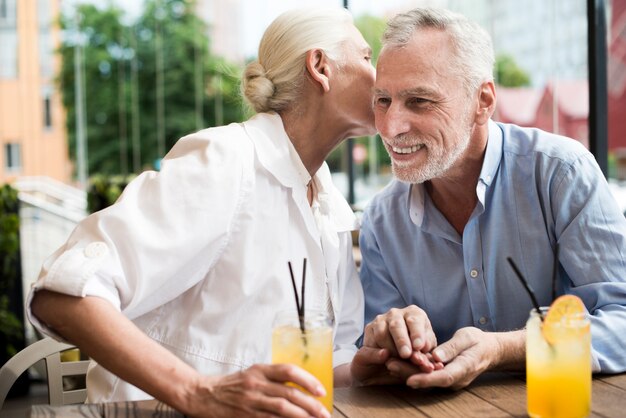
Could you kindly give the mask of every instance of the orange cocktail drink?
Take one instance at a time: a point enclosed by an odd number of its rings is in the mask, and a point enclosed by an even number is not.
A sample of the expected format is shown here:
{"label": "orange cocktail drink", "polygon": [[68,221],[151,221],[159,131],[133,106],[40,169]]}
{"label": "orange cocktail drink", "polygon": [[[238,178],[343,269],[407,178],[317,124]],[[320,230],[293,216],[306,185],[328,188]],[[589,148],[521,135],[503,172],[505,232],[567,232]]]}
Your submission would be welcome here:
{"label": "orange cocktail drink", "polygon": [[326,396],[319,399],[332,414],[333,406],[333,373],[332,358],[333,348],[332,337],[333,331],[326,315],[318,312],[305,314],[305,332],[303,333],[299,325],[297,312],[284,312],[278,314],[274,324],[272,335],[272,363],[288,363],[297,365],[315,376],[325,388]]}
{"label": "orange cocktail drink", "polygon": [[542,308],[545,320],[542,322],[538,313],[533,309],[527,324],[526,362],[527,384],[527,406],[529,417],[562,417],[573,418],[589,416],[591,408],[591,350],[590,321],[586,318],[584,305],[577,297],[569,295],[557,299],[550,309]]}

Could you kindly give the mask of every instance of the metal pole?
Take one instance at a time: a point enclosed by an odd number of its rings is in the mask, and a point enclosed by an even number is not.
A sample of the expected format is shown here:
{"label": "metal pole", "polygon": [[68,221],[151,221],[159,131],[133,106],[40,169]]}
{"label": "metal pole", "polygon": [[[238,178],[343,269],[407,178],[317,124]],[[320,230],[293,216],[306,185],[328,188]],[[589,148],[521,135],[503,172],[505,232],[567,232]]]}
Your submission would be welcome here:
{"label": "metal pole", "polygon": [[138,93],[138,50],[136,36],[136,28],[133,26],[130,31],[130,43],[133,53],[131,60],[131,85],[131,141],[133,161],[133,172],[137,174],[140,173],[141,165],[141,149],[140,126],[139,104]]}
{"label": "metal pole", "polygon": [[589,147],[591,152],[595,157],[606,178],[608,171],[608,103],[607,80],[607,49],[606,4],[606,0],[587,0],[588,33],[589,93]]}
{"label": "metal pole", "polygon": [[76,148],[77,170],[77,176],[80,186],[84,191],[87,187],[87,164],[86,160],[87,150],[87,142],[85,112],[85,100],[83,88],[84,84],[83,77],[84,75],[82,61],[83,61],[82,50],[82,38],[80,30],[80,14],[76,11],[75,18],[76,42],[74,49],[74,70],[75,76],[74,80],[75,92],[76,120]]}
{"label": "metal pole", "polygon": [[156,84],[155,88],[156,112],[157,144],[157,159],[161,159],[165,154],[165,114],[164,91],[164,61],[162,24],[161,20],[165,14],[162,3],[158,0],[156,5],[157,7],[155,19],[155,62]]}
{"label": "metal pole", "polygon": [[[349,204],[352,205],[355,203],[355,196],[354,185],[355,181],[354,164],[353,158],[354,140],[353,138],[348,138],[346,142],[347,161],[348,181],[348,197],[347,199]],[[349,10],[349,0],[343,0],[343,7]]]}

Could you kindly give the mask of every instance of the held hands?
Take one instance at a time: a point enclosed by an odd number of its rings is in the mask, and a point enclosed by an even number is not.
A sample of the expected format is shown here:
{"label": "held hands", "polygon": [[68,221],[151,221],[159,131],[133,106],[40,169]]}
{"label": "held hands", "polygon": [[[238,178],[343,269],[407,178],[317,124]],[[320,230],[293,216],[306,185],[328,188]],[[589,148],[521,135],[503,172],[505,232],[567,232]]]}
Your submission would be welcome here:
{"label": "held hands", "polygon": [[388,364],[404,363],[416,373],[428,373],[444,367],[439,361],[434,361],[430,352],[436,345],[436,338],[426,314],[423,310],[413,305],[402,309],[394,308],[384,314],[379,315],[365,327],[363,346],[356,354],[351,365],[351,371],[354,378],[363,384],[386,384],[401,383],[405,381],[404,374],[398,374],[388,368]]}
{"label": "held hands", "polygon": [[392,375],[397,376],[409,386],[414,388],[437,387],[449,387],[453,389],[460,389],[468,385],[483,372],[493,367],[500,356],[500,345],[495,333],[488,333],[473,327],[466,327],[458,330],[449,341],[442,344],[432,351],[432,360],[446,365],[429,373],[420,372],[413,364],[397,359],[390,359],[386,364]]}
{"label": "held hands", "polygon": [[450,340],[437,347],[436,339],[426,313],[418,307],[412,305],[402,309],[392,309],[387,313],[377,316],[365,329],[363,346],[356,354],[351,366],[351,371],[354,378],[363,384],[395,384],[404,382],[413,388],[424,387],[447,387],[459,389],[468,385],[480,374],[498,363],[502,354],[499,341],[495,333],[486,333],[472,326],[458,330]]}
{"label": "held hands", "polygon": [[219,377],[203,376],[192,397],[189,401],[192,412],[187,416],[198,417],[231,417],[235,416],[256,417],[287,417],[291,418],[310,417],[330,418],[330,414],[318,400],[306,393],[292,386],[286,386],[284,382],[293,382],[315,396],[325,396],[325,389],[315,377],[297,366],[286,364],[275,364],[271,365],[255,365],[241,372]]}

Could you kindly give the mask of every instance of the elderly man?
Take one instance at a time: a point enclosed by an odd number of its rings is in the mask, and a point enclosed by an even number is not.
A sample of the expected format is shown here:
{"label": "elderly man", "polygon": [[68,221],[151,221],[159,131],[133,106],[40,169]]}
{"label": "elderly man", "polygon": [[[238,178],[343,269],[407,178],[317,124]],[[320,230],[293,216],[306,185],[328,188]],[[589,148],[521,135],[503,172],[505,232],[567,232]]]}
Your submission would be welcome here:
{"label": "elderly man", "polygon": [[363,383],[405,382],[412,387],[446,386],[460,389],[484,371],[497,368],[524,369],[526,322],[532,304],[506,259],[512,257],[544,306],[551,304],[553,270],[558,269],[557,294],[575,294],[583,300],[592,323],[592,370],[615,373],[626,369],[626,224],[592,155],[577,141],[542,131],[491,121],[496,104],[496,91],[492,75],[494,56],[490,36],[480,27],[461,16],[442,10],[416,9],[392,18],[384,35],[384,45],[378,61],[374,97],[375,124],[391,157],[396,180],[376,196],[364,213],[360,242],[363,256],[361,278],[366,296],[366,324],[363,346],[351,365],[355,377]]}

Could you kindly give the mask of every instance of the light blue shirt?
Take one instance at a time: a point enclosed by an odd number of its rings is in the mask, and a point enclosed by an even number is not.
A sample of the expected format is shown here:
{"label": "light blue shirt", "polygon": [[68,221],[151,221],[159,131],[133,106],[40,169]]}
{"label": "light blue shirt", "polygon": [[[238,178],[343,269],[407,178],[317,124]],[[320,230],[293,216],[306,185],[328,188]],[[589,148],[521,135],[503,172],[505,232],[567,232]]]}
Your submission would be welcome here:
{"label": "light blue shirt", "polygon": [[594,371],[613,372],[626,371],[626,220],[620,211],[592,154],[576,141],[538,130],[490,121],[488,144],[476,190],[478,201],[461,237],[434,205],[422,184],[411,185],[395,180],[376,196],[364,213],[360,238],[362,257],[361,278],[366,296],[365,323],[392,308],[415,304],[427,312],[439,344],[446,341],[461,327],[473,326],[485,331],[509,331],[523,328],[532,307],[531,301],[506,259],[511,256],[529,282],[542,306],[550,305],[555,242],[559,244],[559,266],[558,294],[570,293],[581,297],[591,315],[593,363]]}

